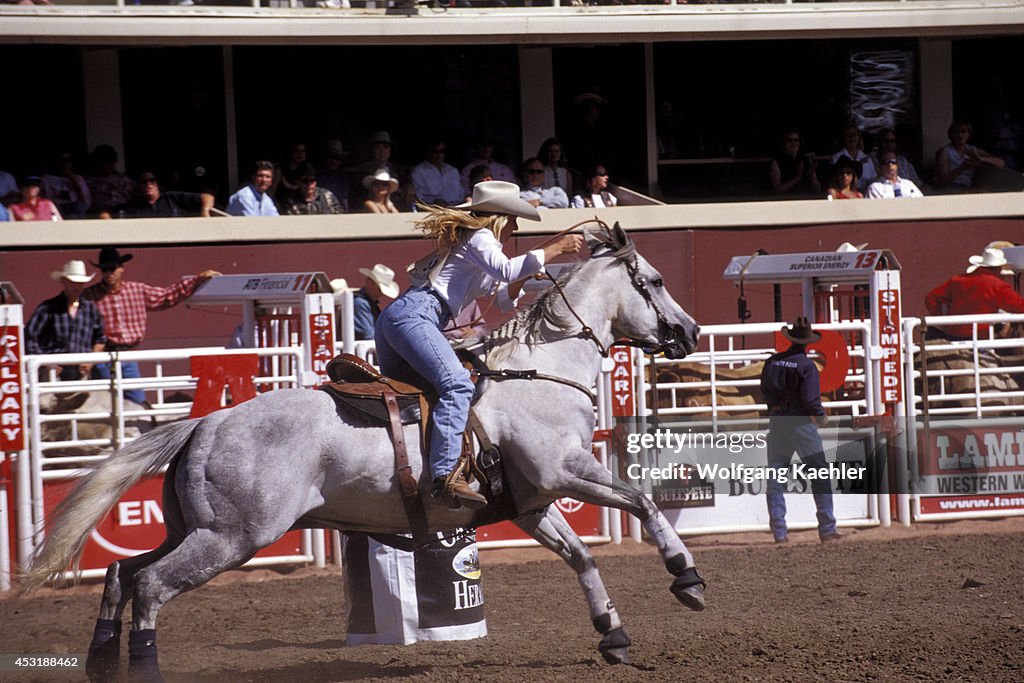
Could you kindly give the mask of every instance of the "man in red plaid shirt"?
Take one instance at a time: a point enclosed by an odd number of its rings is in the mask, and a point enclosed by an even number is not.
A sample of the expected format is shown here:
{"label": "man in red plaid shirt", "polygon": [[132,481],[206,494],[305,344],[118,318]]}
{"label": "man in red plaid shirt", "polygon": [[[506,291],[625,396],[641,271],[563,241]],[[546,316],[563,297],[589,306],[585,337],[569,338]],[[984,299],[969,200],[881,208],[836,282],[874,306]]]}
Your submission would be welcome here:
{"label": "man in red plaid shirt", "polygon": [[[98,262],[92,263],[104,273],[102,281],[86,290],[82,295],[84,299],[94,301],[102,314],[107,340],[106,351],[119,351],[135,349],[145,337],[148,311],[162,310],[175,306],[189,297],[199,285],[220,273],[214,270],[206,270],[195,276],[188,277],[168,287],[158,287],[143,283],[124,280],[124,263],[133,259],[133,254],[121,255],[115,247],[102,247]],[[140,378],[138,363],[126,360],[122,365],[122,377],[127,378]],[[142,390],[130,390],[124,392],[126,398],[140,404],[144,403],[145,395]],[[97,364],[96,373],[103,378],[110,378],[110,369],[108,364]]]}

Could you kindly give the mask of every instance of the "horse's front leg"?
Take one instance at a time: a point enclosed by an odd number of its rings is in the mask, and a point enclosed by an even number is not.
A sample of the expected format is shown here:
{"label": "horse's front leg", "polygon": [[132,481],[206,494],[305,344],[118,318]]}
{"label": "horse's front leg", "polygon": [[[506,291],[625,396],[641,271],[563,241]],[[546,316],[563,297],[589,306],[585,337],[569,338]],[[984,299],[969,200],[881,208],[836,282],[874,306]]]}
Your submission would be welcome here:
{"label": "horse's front leg", "polygon": [[622,625],[618,613],[609,597],[589,549],[581,540],[554,505],[544,509],[518,518],[514,521],[522,529],[545,547],[556,553],[575,571],[588,603],[590,614],[594,627],[603,636],[599,644],[599,651],[609,664],[629,663],[628,649],[631,642]]}
{"label": "horse's front leg", "polygon": [[585,456],[566,460],[563,473],[572,478],[564,483],[568,487],[563,494],[588,503],[624,510],[637,517],[655,543],[669,572],[676,577],[670,589],[680,602],[696,612],[705,608],[704,591],[706,583],[697,572],[692,556],[674,529],[658,508],[640,491],[613,476],[609,470],[601,465],[587,452]]}

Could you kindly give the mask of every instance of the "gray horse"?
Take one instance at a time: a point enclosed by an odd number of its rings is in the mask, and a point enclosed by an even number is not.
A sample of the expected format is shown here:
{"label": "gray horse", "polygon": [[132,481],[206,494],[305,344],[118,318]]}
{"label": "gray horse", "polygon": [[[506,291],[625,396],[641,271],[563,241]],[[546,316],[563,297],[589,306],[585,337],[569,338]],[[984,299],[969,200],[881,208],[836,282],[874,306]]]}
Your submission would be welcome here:
{"label": "gray horse", "polygon": [[[157,549],[110,565],[87,664],[91,681],[117,677],[122,613],[129,598],[133,603],[129,648],[129,672],[135,680],[162,681],[157,663],[155,626],[159,609],[171,599],[244,562],[291,529],[318,527],[382,534],[404,533],[411,528],[393,466],[392,444],[385,429],[369,426],[362,417],[341,414],[325,392],[296,389],[271,391],[231,409],[159,428],[111,456],[80,482],[61,505],[43,546],[22,581],[27,590],[61,574],[80,554],[89,532],[132,484],[168,465],[163,496],[167,538]],[[592,257],[563,277],[530,308],[494,332],[486,362],[492,368],[536,371],[560,381],[513,379],[492,382],[477,404],[476,411],[503,457],[507,484],[519,513],[514,523],[571,565],[583,589],[604,657],[609,663],[627,662],[629,641],[588,550],[551,502],[563,496],[626,511],[641,519],[674,579],[670,590],[687,608],[703,610],[705,581],[696,573],[692,556],[659,510],[640,492],[616,478],[593,458],[594,406],[588,390],[601,369],[601,354],[617,339],[678,359],[695,350],[699,327],[666,291],[659,273],[640,255],[619,225],[586,234]],[[415,424],[404,434],[414,472],[420,484],[429,530],[473,527],[498,519],[492,511],[453,510],[430,496]]]}

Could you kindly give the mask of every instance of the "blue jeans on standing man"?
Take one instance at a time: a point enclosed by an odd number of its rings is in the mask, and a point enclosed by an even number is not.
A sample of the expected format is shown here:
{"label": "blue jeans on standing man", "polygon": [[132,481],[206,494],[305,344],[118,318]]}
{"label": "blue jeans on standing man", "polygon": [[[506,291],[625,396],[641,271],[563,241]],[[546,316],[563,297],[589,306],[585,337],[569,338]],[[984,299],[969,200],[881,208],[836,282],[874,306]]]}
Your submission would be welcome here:
{"label": "blue jeans on standing man", "polygon": [[[121,361],[122,379],[137,378],[141,377],[140,370],[137,362],[131,361]],[[122,392],[125,398],[141,405],[145,402],[145,392],[140,389],[133,389]],[[108,380],[111,376],[111,369],[109,364],[105,363],[99,363],[94,366],[95,375],[100,378]]]}
{"label": "blue jeans on standing man", "polygon": [[[788,470],[794,450],[809,468],[820,468],[829,466],[817,427],[808,417],[790,416],[776,416],[770,418],[767,445],[768,467]],[[835,533],[836,529],[830,479],[810,479],[817,512],[819,538]],[[778,540],[787,537],[786,514],[786,505],[784,497],[784,485],[771,477],[767,483],[766,496],[772,534]]]}
{"label": "blue jeans on standing man", "polygon": [[425,288],[407,291],[383,310],[375,325],[376,353],[381,370],[385,375],[416,385],[422,385],[421,377],[431,384],[438,393],[438,400],[432,412],[433,425],[430,438],[430,466],[432,478],[446,476],[455,466],[461,451],[462,439],[474,390],[469,371],[463,367],[442,331],[451,316],[447,307],[438,296]]}

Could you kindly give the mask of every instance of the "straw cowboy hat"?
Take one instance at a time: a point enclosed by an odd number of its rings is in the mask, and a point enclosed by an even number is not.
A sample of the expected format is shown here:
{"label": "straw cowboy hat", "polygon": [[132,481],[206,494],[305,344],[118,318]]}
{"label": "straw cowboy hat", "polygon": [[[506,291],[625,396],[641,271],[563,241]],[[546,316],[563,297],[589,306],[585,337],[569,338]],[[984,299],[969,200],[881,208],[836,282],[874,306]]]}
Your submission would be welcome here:
{"label": "straw cowboy hat", "polygon": [[[980,268],[1001,268],[1008,263],[1002,250],[998,248],[987,247],[983,250],[982,255],[973,255],[968,258],[971,265],[967,267],[967,273],[971,273]],[[1013,274],[1014,271],[1009,269],[1003,269],[1000,274]]]}
{"label": "straw cowboy hat", "polygon": [[372,269],[364,268],[360,268],[359,272],[371,279],[380,287],[381,293],[388,297],[393,299],[397,297],[400,292],[400,288],[394,280],[395,274],[393,270],[385,265],[377,263]]}
{"label": "straw cowboy hat", "polygon": [[389,192],[392,193],[398,189],[399,185],[398,180],[391,176],[389,172],[385,169],[379,169],[372,174],[369,174],[363,177],[362,184],[365,189],[369,190],[374,182],[376,181],[389,183],[390,187]]}
{"label": "straw cowboy hat", "polygon": [[515,216],[532,220],[540,220],[540,215],[536,207],[519,197],[520,189],[518,185],[509,182],[492,180],[478,183],[473,187],[472,201],[457,205],[455,208],[481,213],[488,213]]}
{"label": "straw cowboy hat", "polygon": [[103,247],[99,254],[98,262],[92,262],[92,265],[102,270],[115,268],[129,261],[133,258],[133,254],[120,255],[117,249],[113,247]]}
{"label": "straw cowboy hat", "polygon": [[783,326],[781,330],[782,335],[794,344],[807,345],[821,340],[821,334],[813,330],[807,318],[802,316],[797,318],[795,322],[791,327]]}
{"label": "straw cowboy hat", "polygon": [[72,260],[65,263],[61,271],[55,271],[51,272],[51,277],[56,280],[66,279],[71,282],[81,284],[89,282],[95,277],[95,273],[90,274],[86,274],[86,265],[84,261],[80,260]]}
{"label": "straw cowboy hat", "polygon": [[857,245],[855,245],[850,242],[843,242],[835,251],[838,253],[851,253],[858,252],[866,247],[869,243],[864,243]]}

